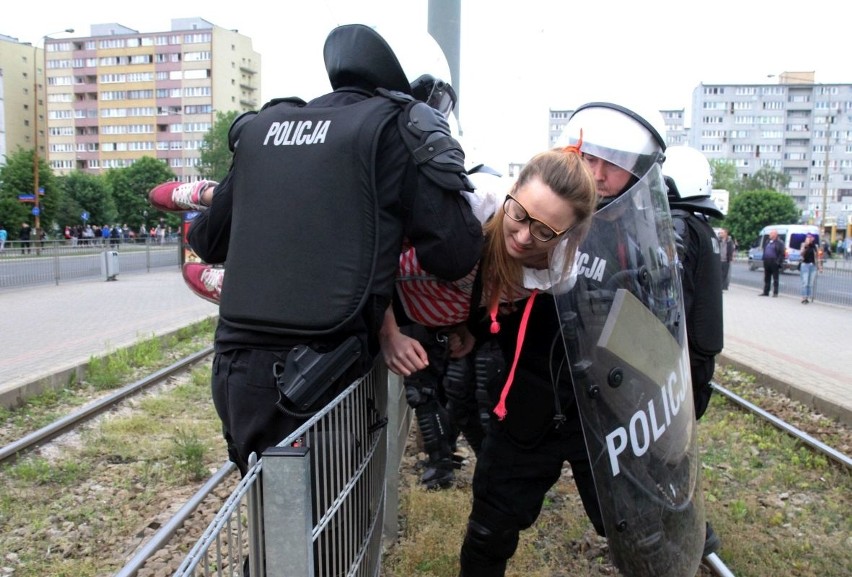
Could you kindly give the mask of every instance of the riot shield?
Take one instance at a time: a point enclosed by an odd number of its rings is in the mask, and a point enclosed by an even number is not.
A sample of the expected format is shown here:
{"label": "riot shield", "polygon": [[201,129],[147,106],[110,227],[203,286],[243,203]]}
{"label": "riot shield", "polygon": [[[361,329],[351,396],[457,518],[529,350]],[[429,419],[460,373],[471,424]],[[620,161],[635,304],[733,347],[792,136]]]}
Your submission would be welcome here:
{"label": "riot shield", "polygon": [[575,260],[576,281],[572,289],[555,296],[566,352],[572,368],[572,378],[602,515],[613,561],[624,575],[634,577],[686,577],[695,575],[700,563],[705,535],[704,508],[700,485],[696,432],[681,288],[672,226],[660,167],[656,164],[638,183],[596,213],[587,235],[581,242]]}

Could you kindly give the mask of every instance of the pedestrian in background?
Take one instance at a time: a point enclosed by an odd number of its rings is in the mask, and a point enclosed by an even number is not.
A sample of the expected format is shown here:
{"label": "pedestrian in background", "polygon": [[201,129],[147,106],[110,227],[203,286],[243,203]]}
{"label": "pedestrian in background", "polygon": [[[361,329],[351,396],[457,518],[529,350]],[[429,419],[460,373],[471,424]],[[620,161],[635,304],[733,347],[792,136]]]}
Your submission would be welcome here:
{"label": "pedestrian in background", "polygon": [[0,253],[5,252],[5,243],[8,237],[8,233],[5,228],[1,223],[0,225]]}
{"label": "pedestrian in background", "polygon": [[728,290],[730,277],[730,265],[734,257],[734,242],[730,238],[726,229],[721,229],[719,234],[720,246],[721,277],[722,281],[722,290]]}
{"label": "pedestrian in background", "polygon": [[800,270],[802,304],[806,304],[813,300],[813,285],[817,270],[822,271],[822,260],[819,256],[817,247],[813,234],[808,234],[800,250],[801,257]]}
{"label": "pedestrian in background", "polygon": [[23,222],[20,229],[19,234],[19,238],[21,242],[21,254],[28,253],[30,252],[31,229],[28,223]]}
{"label": "pedestrian in background", "polygon": [[777,297],[779,288],[779,276],[783,265],[785,254],[785,250],[784,243],[778,237],[777,231],[773,229],[769,231],[769,239],[763,249],[764,285],[763,292],[758,296],[769,296],[770,289],[770,285],[773,284],[773,297]]}

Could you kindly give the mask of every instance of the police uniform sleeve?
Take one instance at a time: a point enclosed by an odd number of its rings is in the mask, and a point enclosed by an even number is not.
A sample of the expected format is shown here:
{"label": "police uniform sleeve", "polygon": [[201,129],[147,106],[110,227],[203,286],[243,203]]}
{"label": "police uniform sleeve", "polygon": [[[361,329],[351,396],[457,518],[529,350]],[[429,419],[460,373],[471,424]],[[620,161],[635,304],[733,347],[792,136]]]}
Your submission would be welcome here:
{"label": "police uniform sleeve", "polygon": [[446,280],[458,280],[471,271],[481,257],[483,242],[481,225],[475,217],[469,204],[458,190],[442,189],[431,180],[418,171],[417,180],[417,191],[411,200],[406,236],[415,248],[421,264],[426,271]]}
{"label": "police uniform sleeve", "polygon": [[193,220],[188,233],[188,241],[194,252],[205,262],[211,264],[219,264],[225,262],[227,256],[230,237],[233,192],[231,172],[216,187],[210,208],[199,213]]}

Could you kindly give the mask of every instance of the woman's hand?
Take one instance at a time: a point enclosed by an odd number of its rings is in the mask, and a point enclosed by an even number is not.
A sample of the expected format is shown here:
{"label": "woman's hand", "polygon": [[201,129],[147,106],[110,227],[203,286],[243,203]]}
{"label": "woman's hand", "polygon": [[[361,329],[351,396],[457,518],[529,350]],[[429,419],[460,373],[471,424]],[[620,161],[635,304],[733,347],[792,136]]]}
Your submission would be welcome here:
{"label": "woman's hand", "polygon": [[401,333],[391,309],[389,308],[385,316],[379,335],[381,349],[384,361],[390,371],[401,376],[406,377],[428,366],[428,357],[425,350],[418,341]]}

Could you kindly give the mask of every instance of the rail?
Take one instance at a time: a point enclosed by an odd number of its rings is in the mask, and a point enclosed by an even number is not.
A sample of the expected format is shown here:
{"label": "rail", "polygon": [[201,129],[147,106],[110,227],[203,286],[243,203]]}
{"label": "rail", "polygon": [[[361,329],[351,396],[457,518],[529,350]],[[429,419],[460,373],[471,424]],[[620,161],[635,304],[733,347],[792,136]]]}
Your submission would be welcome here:
{"label": "rail", "polygon": [[[19,241],[7,242],[0,256],[0,289],[51,284],[109,275],[108,272],[120,273],[149,271],[153,268],[179,265],[182,247],[178,240],[171,239],[161,244],[156,240],[123,241],[119,239],[116,243],[94,241],[72,245],[65,241],[32,241],[27,245]],[[108,254],[114,258],[108,263],[117,267],[114,271],[105,268]]]}

